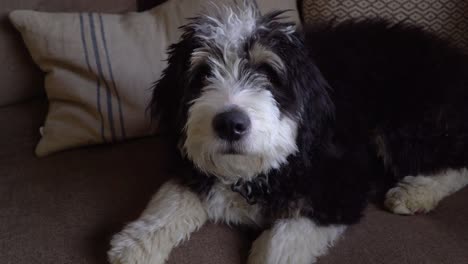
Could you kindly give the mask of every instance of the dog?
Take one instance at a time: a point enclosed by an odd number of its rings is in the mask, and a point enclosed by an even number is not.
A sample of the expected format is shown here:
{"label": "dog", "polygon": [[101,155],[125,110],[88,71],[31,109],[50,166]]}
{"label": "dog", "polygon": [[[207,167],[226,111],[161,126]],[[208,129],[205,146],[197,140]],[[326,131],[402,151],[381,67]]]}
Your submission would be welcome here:
{"label": "dog", "polygon": [[155,87],[149,108],[155,121],[166,126],[167,132],[174,137],[173,146],[179,151],[181,160],[192,170],[189,176],[167,182],[161,187],[139,219],[125,227],[123,231],[113,237],[108,255],[111,263],[165,263],[172,249],[185,240],[207,221],[250,226],[264,230],[253,243],[248,260],[248,264],[310,264],[316,262],[349,226],[359,221],[368,202],[378,190],[383,190],[381,200],[387,209],[395,214],[410,215],[430,212],[445,197],[468,185],[468,59],[464,53],[447,42],[415,26],[375,19],[299,27],[284,20],[284,12],[279,11],[261,15],[254,2],[244,1],[235,5],[222,6],[192,19],[182,28],[183,34],[179,42],[170,47],[167,67]]}

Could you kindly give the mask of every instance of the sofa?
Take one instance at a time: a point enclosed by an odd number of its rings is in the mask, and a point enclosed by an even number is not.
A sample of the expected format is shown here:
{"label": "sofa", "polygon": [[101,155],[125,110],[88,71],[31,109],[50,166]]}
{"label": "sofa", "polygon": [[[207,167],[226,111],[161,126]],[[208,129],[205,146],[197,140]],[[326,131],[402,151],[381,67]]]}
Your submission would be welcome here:
{"label": "sofa", "polygon": [[[0,5],[0,81],[0,263],[10,264],[53,263],[107,263],[106,258],[110,237],[127,223],[137,218],[150,198],[162,183],[174,176],[176,164],[164,136],[136,139],[117,144],[86,147],[62,152],[43,158],[37,158],[33,153],[40,136],[39,131],[47,112],[47,100],[43,90],[43,75],[33,63],[19,35],[7,20],[8,11],[21,8],[49,11],[90,11],[123,12],[149,8],[163,1],[101,0],[77,0],[73,1],[51,0],[1,0]],[[464,189],[442,202],[437,210],[426,215],[407,217],[390,214],[377,205],[370,204],[362,221],[349,229],[328,255],[320,258],[319,264],[373,264],[377,263],[388,264],[420,263],[435,264],[468,264],[468,189]],[[241,227],[228,226],[221,224],[208,224],[196,233],[187,241],[174,250],[169,259],[170,264],[198,263],[209,264],[236,264],[245,263],[250,245],[257,232]]]}

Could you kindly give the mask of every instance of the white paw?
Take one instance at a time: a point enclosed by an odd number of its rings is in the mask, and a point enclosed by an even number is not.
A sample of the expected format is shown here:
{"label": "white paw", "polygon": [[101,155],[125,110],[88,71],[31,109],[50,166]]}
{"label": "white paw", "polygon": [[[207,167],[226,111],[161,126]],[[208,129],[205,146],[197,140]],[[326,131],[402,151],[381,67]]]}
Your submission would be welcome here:
{"label": "white paw", "polygon": [[395,187],[389,190],[386,195],[385,202],[385,207],[395,214],[406,215],[411,215],[423,213],[426,213],[434,209],[437,205],[441,198],[438,191],[439,187],[437,182],[429,178],[420,176],[416,177],[411,176],[407,176]]}
{"label": "white paw", "polygon": [[253,244],[247,264],[311,264],[316,263],[317,258],[325,254],[329,247],[333,245],[335,240],[344,232],[346,226],[317,226],[312,220],[301,217],[300,218],[288,219],[277,221],[272,229],[264,231]]}
{"label": "white paw", "polygon": [[120,233],[115,235],[110,242],[111,248],[108,252],[108,259],[111,264],[164,264],[165,258],[159,254],[151,247],[151,237],[148,235],[138,231],[132,228],[128,228]]}
{"label": "white paw", "polygon": [[[288,236],[280,237],[276,236],[270,231],[266,231],[254,242],[251,253],[248,259],[248,264],[312,264],[316,262],[315,256],[311,252],[313,251],[306,248],[309,244],[303,244],[299,245],[292,241],[288,241]],[[299,241],[300,237],[298,237]]]}

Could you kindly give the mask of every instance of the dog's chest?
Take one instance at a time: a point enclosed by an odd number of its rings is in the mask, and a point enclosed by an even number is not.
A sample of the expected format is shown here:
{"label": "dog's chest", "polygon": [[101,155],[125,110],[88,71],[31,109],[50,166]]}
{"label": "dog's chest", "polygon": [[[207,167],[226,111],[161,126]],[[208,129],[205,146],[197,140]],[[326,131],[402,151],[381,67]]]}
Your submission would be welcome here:
{"label": "dog's chest", "polygon": [[217,222],[219,221],[223,221],[230,224],[244,224],[262,226],[264,221],[262,214],[261,206],[257,204],[253,205],[249,205],[246,201],[240,194],[233,192],[229,186],[221,183],[215,183],[203,201],[204,204],[210,219]]}

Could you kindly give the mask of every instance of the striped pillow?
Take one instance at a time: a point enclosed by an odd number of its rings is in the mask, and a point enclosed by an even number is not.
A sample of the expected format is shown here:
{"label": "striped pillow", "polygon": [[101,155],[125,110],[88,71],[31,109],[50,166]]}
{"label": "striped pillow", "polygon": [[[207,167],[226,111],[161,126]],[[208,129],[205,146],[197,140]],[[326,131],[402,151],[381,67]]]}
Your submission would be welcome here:
{"label": "striped pillow", "polygon": [[[185,18],[194,16],[206,0],[171,0],[146,12],[121,15],[90,13],[47,13],[32,11],[15,11],[10,14],[10,19],[20,32],[34,60],[46,74],[45,87],[49,101],[49,111],[42,132],[42,137],[36,149],[36,155],[43,156],[66,149],[85,145],[116,142],[152,134],[156,128],[152,127],[145,111],[150,97],[152,84],[158,79],[165,66],[166,49],[169,44],[175,42],[179,37],[178,27],[186,22]],[[296,9],[294,0],[283,1],[279,0],[258,0],[259,5],[262,11],[274,9]],[[298,20],[298,13],[291,12],[293,19]]]}

